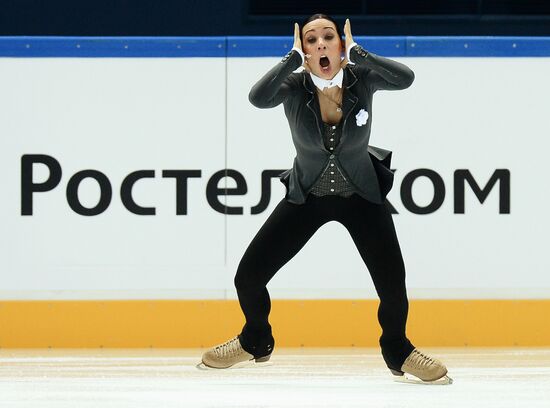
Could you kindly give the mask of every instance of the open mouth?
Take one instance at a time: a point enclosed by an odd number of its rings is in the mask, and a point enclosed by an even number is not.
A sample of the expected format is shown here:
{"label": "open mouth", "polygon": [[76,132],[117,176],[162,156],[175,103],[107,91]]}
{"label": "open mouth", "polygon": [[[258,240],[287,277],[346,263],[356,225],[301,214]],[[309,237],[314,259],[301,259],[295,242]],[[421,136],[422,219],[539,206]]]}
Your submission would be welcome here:
{"label": "open mouth", "polygon": [[327,71],[329,70],[330,61],[329,61],[328,57],[322,55],[319,61],[320,65],[322,70]]}

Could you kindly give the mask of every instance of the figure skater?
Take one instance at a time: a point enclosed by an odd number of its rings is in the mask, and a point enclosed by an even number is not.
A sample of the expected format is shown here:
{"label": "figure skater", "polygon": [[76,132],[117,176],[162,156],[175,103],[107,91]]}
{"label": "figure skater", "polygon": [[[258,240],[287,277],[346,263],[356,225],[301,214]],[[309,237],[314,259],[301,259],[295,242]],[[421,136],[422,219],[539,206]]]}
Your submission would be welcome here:
{"label": "figure skater", "polygon": [[[405,65],[367,51],[353,41],[349,19],[345,22],[343,42],[339,27],[331,17],[316,13],[305,21],[300,32],[298,23],[294,28],[294,45],[291,51],[253,86],[249,95],[250,103],[259,108],[270,108],[283,104],[297,154],[292,168],[281,174],[280,179],[288,190],[252,240],[239,263],[234,282],[246,323],[239,335],[205,352],[202,357],[202,365],[214,368],[229,368],[239,363],[251,361],[259,363],[269,361],[275,342],[268,319],[271,305],[266,285],[280,268],[293,258],[322,225],[333,220],[342,223],[349,232],[371,276],[380,301],[377,317],[383,331],[379,341],[384,362],[398,380],[421,382],[404,376],[404,372],[413,375],[424,382],[450,383],[446,368],[440,361],[421,352],[406,338],[406,324],[408,305],[405,282],[405,268],[389,205],[385,197],[393,184],[393,172],[389,169],[392,152],[369,145],[373,93],[379,90],[400,90],[408,88],[414,81],[414,73]],[[305,67],[303,71],[294,73],[301,66]]]}

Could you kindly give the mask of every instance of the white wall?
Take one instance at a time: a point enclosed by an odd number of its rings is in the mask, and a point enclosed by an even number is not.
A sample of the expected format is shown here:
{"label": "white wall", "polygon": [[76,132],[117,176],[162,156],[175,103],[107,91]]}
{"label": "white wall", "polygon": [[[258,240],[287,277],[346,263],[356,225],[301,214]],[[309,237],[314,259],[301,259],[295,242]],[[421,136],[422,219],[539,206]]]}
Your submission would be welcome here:
{"label": "white wall", "polygon": [[[260,171],[290,168],[295,154],[282,106],[271,110],[257,110],[246,99],[250,88],[279,58],[235,58],[226,60],[214,58],[133,58],[129,59],[1,58],[0,65],[0,164],[3,192],[0,202],[0,299],[236,298],[232,280],[239,260],[254,235],[284,195],[284,186],[276,179],[272,180],[272,199],[266,211],[252,216],[249,209],[260,201]],[[407,270],[407,283],[409,298],[550,298],[550,261],[545,257],[549,188],[544,167],[550,134],[548,94],[550,90],[550,58],[399,58],[414,70],[417,78],[410,89],[395,92],[381,91],[375,95],[371,144],[392,150],[396,181],[388,198],[400,214],[393,215]],[[322,227],[295,258],[282,268],[268,286],[273,298],[377,298],[370,276],[345,228],[334,221]],[[72,174],[87,168],[106,173],[113,187],[112,203],[103,214],[88,217],[77,214],[67,204],[65,187]],[[443,177],[446,190],[445,202],[436,212],[424,215],[413,214],[402,205],[399,192],[403,177],[412,170],[429,167]],[[34,194],[34,215],[21,216],[21,155],[42,153],[57,158],[64,172],[60,184],[52,191]],[[511,214],[498,214],[498,183],[482,205],[467,186],[465,215],[453,213],[453,171],[467,168],[482,187],[496,169],[509,169],[511,176]],[[248,187],[247,195],[220,197],[230,206],[244,206],[244,215],[225,215],[213,210],[205,197],[208,178],[227,167],[243,173]],[[155,178],[137,181],[133,193],[139,205],[156,207],[156,216],[133,215],[120,202],[120,184],[126,175],[137,170],[155,170]],[[176,181],[160,176],[166,169],[201,170],[203,177],[188,181],[188,215],[175,215]],[[423,206],[430,201],[434,190],[424,178],[413,184],[414,202]],[[83,205],[92,206],[98,201],[99,189],[93,181],[85,180],[78,191]],[[317,253],[330,253],[329,238],[341,242],[333,258],[319,263]],[[35,166],[36,183],[48,177],[44,166]]]}

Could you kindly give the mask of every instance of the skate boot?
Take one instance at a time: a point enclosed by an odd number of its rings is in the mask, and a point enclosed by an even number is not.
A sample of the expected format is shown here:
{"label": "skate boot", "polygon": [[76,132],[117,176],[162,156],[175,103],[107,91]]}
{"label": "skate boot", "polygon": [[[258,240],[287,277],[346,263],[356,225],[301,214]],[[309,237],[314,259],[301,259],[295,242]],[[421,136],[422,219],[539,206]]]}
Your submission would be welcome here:
{"label": "skate boot", "polygon": [[246,363],[266,363],[270,358],[271,354],[262,357],[256,358],[251,354],[247,352],[243,349],[238,336],[236,336],[226,342],[216,346],[205,352],[202,357],[202,363],[197,364],[197,368],[216,368],[220,369],[233,367],[236,366],[249,365]]}
{"label": "skate boot", "polygon": [[[433,384],[439,384],[443,385],[448,384],[452,384],[453,380],[447,376],[447,369],[442,362],[434,358],[428,356],[422,353],[415,348],[404,362],[400,370],[390,369],[393,374],[399,377],[395,381],[412,383]],[[405,373],[410,374],[420,379],[420,381],[404,376]]]}

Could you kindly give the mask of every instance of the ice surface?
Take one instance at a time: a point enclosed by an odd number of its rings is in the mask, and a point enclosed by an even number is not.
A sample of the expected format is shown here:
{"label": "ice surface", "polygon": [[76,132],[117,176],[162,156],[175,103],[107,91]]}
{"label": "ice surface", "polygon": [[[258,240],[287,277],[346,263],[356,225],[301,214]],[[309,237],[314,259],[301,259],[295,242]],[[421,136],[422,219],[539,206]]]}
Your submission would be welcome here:
{"label": "ice surface", "polygon": [[275,349],[270,366],[224,370],[199,370],[195,367],[203,350],[195,349],[112,349],[90,350],[75,349],[53,350],[0,350],[0,407],[39,407],[43,408],[106,407],[128,408],[151,407],[159,408],[168,407],[368,407],[397,408],[418,407],[459,408],[550,407],[550,348],[507,349],[479,348],[418,348],[444,361],[454,381],[453,385],[435,386],[396,383],[384,364],[378,349],[352,348],[330,349]]}

